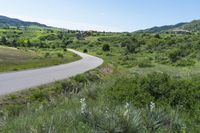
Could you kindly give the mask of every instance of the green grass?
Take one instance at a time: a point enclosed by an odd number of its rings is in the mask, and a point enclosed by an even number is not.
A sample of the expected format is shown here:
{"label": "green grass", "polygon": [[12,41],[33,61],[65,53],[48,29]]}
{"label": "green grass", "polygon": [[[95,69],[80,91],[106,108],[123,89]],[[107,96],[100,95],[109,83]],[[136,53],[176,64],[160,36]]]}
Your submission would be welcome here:
{"label": "green grass", "polygon": [[200,63],[196,63],[194,66],[178,67],[169,65],[157,64],[155,62],[154,67],[144,67],[146,68],[137,67],[137,66],[130,69],[129,71],[132,73],[137,73],[143,75],[144,75],[154,72],[166,73],[172,76],[179,78],[192,79],[190,78],[198,77],[200,73]]}
{"label": "green grass", "polygon": [[[81,84],[77,77],[67,81],[58,82],[54,84],[47,85],[34,90],[21,97],[29,97],[33,100],[29,101],[28,99],[24,100],[25,104],[21,105],[22,101],[17,102],[20,98],[16,98],[14,95],[9,98],[11,98],[10,102],[16,103],[15,105],[7,102],[3,109],[1,111],[1,120],[0,131],[3,133],[8,133],[21,132],[19,133],[34,132],[40,133],[47,132],[53,132],[57,133],[72,132],[84,133],[93,132],[115,132],[119,131],[128,132],[143,133],[144,131],[148,133],[153,132],[163,132],[186,131],[184,122],[181,118],[179,112],[172,110],[165,110],[161,108],[157,107],[151,111],[144,106],[143,108],[138,108],[132,105],[121,104],[109,105],[110,101],[107,101],[102,92],[107,88],[112,86],[116,80],[115,80],[117,75],[107,79],[92,81],[88,79],[93,75],[85,76],[89,74],[87,73],[81,76],[86,78]],[[86,98],[86,107],[87,108],[83,109],[83,103],[79,102],[81,98]],[[80,93],[73,93],[73,89],[75,89],[81,85],[81,89]],[[71,92],[65,93],[60,93],[67,88],[72,89]],[[93,77],[99,72],[97,71],[92,71],[94,72]],[[125,83],[121,86],[132,86],[129,84],[125,84]],[[53,93],[58,96],[52,96]],[[166,125],[170,123],[170,126]],[[23,105],[23,109],[21,109]]]}
{"label": "green grass", "polygon": [[[118,122],[131,127],[137,125],[141,132],[153,132],[154,127],[145,131],[145,126],[153,124],[159,127],[158,133],[162,132],[162,126],[156,124],[158,118],[167,118],[170,122],[174,120],[178,123],[182,121],[190,132],[198,132],[199,126],[199,91],[200,57],[198,57],[198,48],[199,36],[195,35],[188,36],[180,35],[161,34],[161,39],[155,38],[155,34],[97,33],[92,33],[93,35],[80,40],[76,40],[76,32],[70,33],[65,33],[62,39],[58,37],[59,30],[53,29],[50,31],[43,29],[29,28],[27,29],[0,29],[0,36],[6,35],[9,41],[8,46],[11,46],[13,38],[16,38],[20,45],[29,40],[33,43],[32,51],[22,50],[6,49],[0,51],[0,58],[4,63],[1,71],[8,71],[47,66],[66,62],[75,59],[74,55],[68,52],[65,54],[59,48],[61,44],[82,51],[87,48],[88,53],[100,57],[104,59],[104,63],[100,68],[85,74],[77,76],[69,80],[54,83],[33,89],[29,91],[12,94],[2,98],[0,102],[2,106],[0,113],[0,131],[3,132],[91,132],[99,131],[104,132],[115,132],[111,129],[121,129],[122,125],[117,125]],[[141,112],[143,119],[135,122],[131,120],[127,123],[124,117],[126,113],[123,109],[125,103],[121,104],[122,101],[127,102],[132,102],[132,104],[139,107],[131,110],[131,112]],[[127,47],[120,44],[125,40],[136,38],[142,44],[133,52],[127,52]],[[176,58],[183,64],[182,67],[178,67],[176,63],[171,60],[169,54],[174,48],[182,50]],[[85,116],[81,114],[80,98],[86,98],[89,114]],[[149,111],[146,106],[152,101],[155,102],[158,110],[158,112],[150,113],[148,117],[144,117],[145,113]],[[110,51],[104,52],[101,47],[105,44],[110,45]],[[163,114],[158,115],[160,107],[168,111]],[[43,43],[46,48],[42,47],[42,49],[35,44]],[[179,128],[179,132],[186,132],[185,128]],[[41,37],[46,37],[53,34],[53,36],[47,39],[41,39]],[[111,120],[105,117],[106,113],[110,114]],[[66,40],[73,40],[73,42],[65,44]],[[176,132],[172,128],[165,132]],[[161,75],[151,75],[154,71]],[[174,114],[174,110],[178,110],[180,116],[176,113]],[[195,64],[190,64],[190,60],[195,62]],[[135,118],[134,116],[142,116],[137,114],[130,118]],[[162,73],[169,75],[163,77]],[[144,77],[150,74],[150,78]],[[182,110],[184,105],[186,110]],[[119,103],[119,108],[112,108],[118,106]],[[172,124],[164,125],[167,127]],[[121,112],[117,110],[122,108]],[[77,94],[77,90],[81,92]],[[132,42],[133,44],[138,42]],[[168,77],[174,77],[169,79]]]}
{"label": "green grass", "polygon": [[67,63],[80,59],[80,57],[70,52],[64,52],[60,50],[55,50],[51,52],[51,50],[49,53],[49,50],[42,50],[38,51],[26,50],[18,49],[6,47],[0,47],[0,72],[16,71],[19,70],[30,69],[44,67],[50,66]]}

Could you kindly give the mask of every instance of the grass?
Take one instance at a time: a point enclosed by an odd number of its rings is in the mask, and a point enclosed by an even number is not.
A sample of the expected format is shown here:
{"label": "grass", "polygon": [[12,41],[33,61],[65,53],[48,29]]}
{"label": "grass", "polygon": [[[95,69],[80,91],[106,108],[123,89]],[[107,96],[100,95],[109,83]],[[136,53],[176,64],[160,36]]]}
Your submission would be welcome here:
{"label": "grass", "polygon": [[[197,132],[199,128],[199,111],[198,96],[199,92],[196,86],[200,85],[192,78],[196,77],[199,82],[199,70],[200,64],[193,55],[187,57],[196,60],[195,65],[179,67],[172,63],[168,57],[168,51],[169,49],[164,47],[160,50],[154,50],[150,52],[147,48],[151,40],[147,39],[148,43],[142,46],[132,53],[127,53],[126,47],[121,47],[120,42],[128,37],[123,35],[111,33],[105,33],[105,34],[86,37],[85,40],[77,40],[73,34],[67,36],[74,41],[66,46],[77,49],[80,51],[87,49],[89,54],[95,55],[104,59],[104,63],[100,68],[64,81],[54,83],[29,90],[30,91],[15,93],[7,96],[0,99],[0,103],[2,107],[0,110],[0,132],[18,132],[22,133],[31,132],[111,132],[119,131],[124,132],[124,128],[131,132],[186,132],[185,128],[179,126],[185,123],[190,132]],[[5,71],[10,71],[30,68],[41,67],[51,65],[58,64],[79,58],[68,52],[66,54],[60,49],[53,49],[53,45],[56,48],[62,43],[62,39],[43,40],[44,45],[49,45],[52,49],[36,49],[30,51],[24,50],[6,49],[0,51],[0,59],[4,62],[9,61],[0,70]],[[38,42],[39,38],[53,34],[57,37],[57,31],[52,32],[44,30],[36,30],[35,28],[26,30],[15,30],[19,35],[19,41],[28,39],[32,42]],[[174,78],[170,80],[165,77],[161,78],[153,74],[147,81],[145,76],[154,72],[165,73]],[[126,116],[127,112],[124,108],[125,104],[120,102],[125,101],[132,100],[131,111],[135,114]],[[152,101],[155,102],[158,107],[152,114],[146,106]],[[13,29],[1,29],[0,35],[6,34],[11,36],[13,34]],[[86,98],[86,107],[83,115],[82,110],[81,98]],[[111,50],[106,52],[102,51],[102,46],[109,43]],[[188,107],[194,107],[194,109],[189,109],[186,111],[180,109],[187,105]],[[157,101],[153,101],[155,97],[146,94],[151,94],[159,97]],[[106,94],[113,97],[114,105]],[[166,108],[164,112],[159,106]],[[175,122],[174,127],[169,127],[173,125],[171,122]],[[169,102],[176,104],[174,105],[169,105]],[[166,119],[165,124],[161,123]],[[140,107],[134,107],[140,104]],[[179,112],[173,111],[177,109]],[[126,118],[134,118],[128,119],[128,123]],[[151,43],[156,43],[156,40]],[[178,131],[173,128],[178,128]],[[138,39],[144,40],[145,38]]]}
{"label": "grass", "polygon": [[[176,111],[167,111],[160,108],[151,109],[151,111],[147,108],[137,108],[130,104],[120,105],[116,105],[110,106],[108,100],[103,98],[100,92],[112,84],[105,79],[107,82],[97,80],[92,82],[88,79],[93,75],[85,76],[89,73],[87,73],[81,76],[87,77],[84,83],[80,83],[76,77],[70,80],[44,86],[39,89],[33,90],[29,93],[22,97],[26,97],[28,96],[34,98],[33,100],[23,105],[24,109],[18,112],[19,107],[15,106],[10,106],[4,107],[4,110],[1,110],[1,120],[0,131],[3,133],[13,133],[17,132],[21,133],[34,132],[38,133],[49,132],[57,133],[72,132],[84,133],[93,132],[133,132],[138,133],[149,132],[170,132],[177,131],[177,132],[181,130],[185,131],[184,123]],[[75,90],[77,84],[82,84],[80,93],[67,93],[58,95],[55,97],[49,94],[43,95],[48,91],[43,89],[49,88],[48,92],[51,93],[56,90],[61,91],[66,88],[74,88]],[[11,111],[16,114],[13,116],[7,112],[5,108],[7,108]],[[99,72],[95,70],[93,76]],[[16,99],[12,95],[13,103]],[[84,98],[87,100],[82,100],[83,102],[79,100]],[[72,85],[71,82],[77,82]],[[112,78],[114,82],[115,78]],[[61,84],[65,83],[65,85]],[[24,101],[28,101],[27,99]]]}
{"label": "grass", "polygon": [[200,68],[200,64],[198,63],[196,63],[195,66],[183,67],[178,67],[167,65],[157,64],[156,63],[154,67],[147,67],[143,68],[139,67],[134,67],[129,70],[132,73],[137,73],[143,75],[144,75],[154,72],[166,73],[172,76],[179,78],[192,79],[190,78],[198,77],[200,73],[199,66]]}
{"label": "grass", "polygon": [[61,50],[50,51],[48,50],[41,50],[37,51],[27,50],[18,49],[5,47],[0,47],[0,72],[4,72],[21,70],[37,68],[50,66],[67,63],[75,61],[79,59],[80,59],[80,57],[70,52],[64,52]]}

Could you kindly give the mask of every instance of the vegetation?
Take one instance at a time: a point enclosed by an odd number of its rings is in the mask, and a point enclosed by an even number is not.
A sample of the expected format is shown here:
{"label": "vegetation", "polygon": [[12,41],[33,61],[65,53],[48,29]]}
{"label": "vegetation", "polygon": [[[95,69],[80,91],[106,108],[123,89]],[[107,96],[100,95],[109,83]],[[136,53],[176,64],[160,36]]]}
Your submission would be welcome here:
{"label": "vegetation", "polygon": [[70,52],[59,52],[62,50],[56,50],[52,51],[48,50],[43,50],[31,49],[33,50],[25,49],[19,49],[7,47],[0,47],[0,72],[13,71],[28,69],[43,67],[45,67],[55,65],[62,64],[74,61],[80,59],[80,57]]}
{"label": "vegetation", "polygon": [[[27,60],[35,61],[39,54],[42,59],[54,57],[61,60],[65,59],[65,52],[66,48],[73,48],[100,57],[104,59],[104,64],[95,70],[74,77],[70,79],[43,86],[23,92],[6,96],[1,98],[0,127],[0,132],[18,132],[22,133],[31,132],[105,132],[114,132],[141,133],[145,132],[149,133],[172,132],[199,132],[200,128],[200,69],[200,34],[193,26],[194,22],[188,24],[182,23],[171,27],[176,28],[190,25],[190,34],[170,32],[162,28],[152,32],[116,33],[97,32],[93,31],[87,32],[71,31],[53,28],[46,29],[42,28],[24,27],[19,28],[15,27],[1,28],[0,30],[1,44],[18,48],[19,50],[12,49],[12,54],[16,51],[22,50]],[[27,56],[23,49],[31,50]],[[21,58],[19,55],[14,57]],[[195,24],[199,21],[195,21]]]}

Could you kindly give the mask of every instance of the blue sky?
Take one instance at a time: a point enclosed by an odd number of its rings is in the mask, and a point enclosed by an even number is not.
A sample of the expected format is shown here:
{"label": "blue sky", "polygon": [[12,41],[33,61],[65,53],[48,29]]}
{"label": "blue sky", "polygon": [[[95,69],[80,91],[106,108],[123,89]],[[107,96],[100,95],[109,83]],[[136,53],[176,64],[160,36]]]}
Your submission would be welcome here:
{"label": "blue sky", "polygon": [[47,25],[65,28],[71,29],[88,30],[113,31],[133,31],[141,29],[169,24],[175,24],[181,22],[185,22],[190,21],[194,19],[200,19],[200,0],[0,0],[0,15],[5,15],[11,17],[19,18],[23,20],[34,21],[47,24]]}

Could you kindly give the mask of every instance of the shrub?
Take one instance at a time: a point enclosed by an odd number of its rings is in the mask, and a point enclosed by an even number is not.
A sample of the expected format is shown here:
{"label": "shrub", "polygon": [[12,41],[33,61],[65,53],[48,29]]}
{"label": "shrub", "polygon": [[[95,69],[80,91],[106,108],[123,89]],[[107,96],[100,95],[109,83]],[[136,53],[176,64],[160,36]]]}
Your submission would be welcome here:
{"label": "shrub", "polygon": [[39,90],[34,90],[31,95],[30,97],[31,101],[40,101],[41,102],[48,98],[48,94],[43,91],[38,89]]}
{"label": "shrub", "polygon": [[128,76],[122,76],[118,77],[115,79],[113,79],[114,84],[110,86],[105,89],[105,94],[108,98],[111,103],[119,103],[134,102],[132,103],[136,106],[143,106],[147,104],[152,98],[149,93],[142,88],[141,87],[139,82],[138,77],[130,76],[126,75]]}
{"label": "shrub", "polygon": [[139,109],[134,108],[131,104],[126,103],[125,105],[110,107],[105,105],[105,102],[103,106],[97,106],[96,104],[95,108],[90,109],[85,100],[86,99],[81,99],[81,113],[82,117],[81,121],[85,123],[86,124],[90,125],[94,132],[119,132],[134,133],[151,132],[149,133],[160,132],[179,132],[186,127],[185,126],[185,125],[182,121],[177,113],[173,111],[166,111],[166,110],[155,107],[154,107],[150,109],[147,108]]}
{"label": "shrub", "polygon": [[102,50],[105,51],[110,51],[110,46],[108,44],[104,44],[102,47]]}
{"label": "shrub", "polygon": [[72,81],[73,80],[68,80],[66,81],[61,83],[61,87],[62,91],[66,94],[70,92],[78,93],[80,91],[80,87],[77,83]]}
{"label": "shrub", "polygon": [[10,116],[18,116],[20,112],[23,108],[23,106],[21,105],[8,105],[6,108],[6,109],[9,113],[7,114]]}
{"label": "shrub", "polygon": [[87,82],[87,78],[84,74],[80,74],[74,77],[74,79],[75,81],[84,83]]}
{"label": "shrub", "polygon": [[195,61],[193,61],[189,59],[181,59],[177,61],[175,65],[178,66],[191,66],[195,64]]}
{"label": "shrub", "polygon": [[170,59],[172,63],[174,63],[184,57],[188,55],[188,52],[186,50],[178,49],[174,49],[170,51],[169,54],[169,59]]}
{"label": "shrub", "polygon": [[191,81],[184,80],[173,78],[168,75],[164,73],[151,73],[146,76],[132,76],[128,75],[122,76],[115,78],[112,85],[107,87],[104,92],[105,96],[108,98],[111,103],[122,103],[129,102],[133,103],[136,107],[138,107],[146,105],[149,101],[153,100],[158,104],[164,105],[169,105],[173,107],[177,107],[182,109],[183,110],[192,110],[196,107],[198,102],[197,101],[195,102],[196,99],[200,102],[198,99],[198,95],[200,95],[200,91],[198,89],[199,83],[194,83]]}
{"label": "shrub", "polygon": [[83,53],[88,53],[88,51],[89,50],[85,49],[84,48]]}
{"label": "shrub", "polygon": [[50,56],[50,53],[48,52],[46,52],[44,56],[46,58]]}
{"label": "shrub", "polygon": [[144,59],[145,60],[140,60],[137,64],[138,66],[142,68],[147,67],[153,67],[153,65],[150,60]]}
{"label": "shrub", "polygon": [[57,57],[61,58],[65,58],[64,57],[63,53],[57,53]]}

